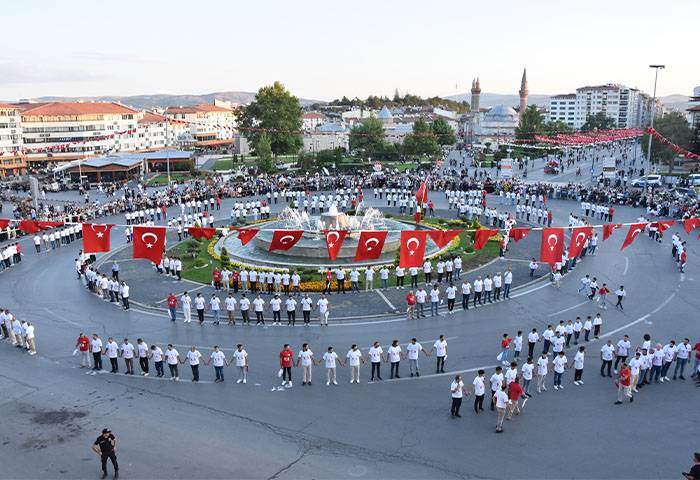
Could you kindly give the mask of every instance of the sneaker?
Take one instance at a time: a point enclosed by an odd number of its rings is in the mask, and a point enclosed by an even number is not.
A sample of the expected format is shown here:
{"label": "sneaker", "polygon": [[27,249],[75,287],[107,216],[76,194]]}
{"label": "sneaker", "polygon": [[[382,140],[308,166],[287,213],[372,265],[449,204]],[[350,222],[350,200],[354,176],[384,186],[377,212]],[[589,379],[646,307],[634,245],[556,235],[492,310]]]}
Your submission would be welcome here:
{"label": "sneaker", "polygon": [[559,388],[560,390],[563,389],[565,388],[561,385],[559,385]]}
{"label": "sneaker", "polygon": [[579,385],[583,385],[584,383],[581,379],[579,382]]}
{"label": "sneaker", "polygon": [[661,377],[660,380],[661,384],[662,383],[665,381],[664,377]]}
{"label": "sneaker", "polygon": [[623,403],[620,401],[615,401],[614,403],[615,405],[619,405]]}
{"label": "sneaker", "polygon": [[558,386],[556,385],[554,385],[554,390],[558,390]]}
{"label": "sneaker", "polygon": [[351,379],[349,382],[351,384],[355,383],[353,382],[355,381]]}
{"label": "sneaker", "polygon": [[293,384],[292,385],[292,381],[289,381],[287,384],[288,388],[292,388]]}
{"label": "sneaker", "polygon": [[542,390],[547,391],[546,387],[544,386],[543,385]]}
{"label": "sneaker", "polygon": [[326,384],[328,387],[330,385],[330,381],[327,381]]}
{"label": "sneaker", "polygon": [[578,386],[579,385],[578,381],[574,381],[573,384]]}
{"label": "sneaker", "polygon": [[335,380],[332,382],[334,385],[338,385],[337,381]]}
{"label": "sneaker", "polygon": [[247,379],[243,379],[243,384],[246,384],[247,383]]}
{"label": "sneaker", "polygon": [[236,383],[239,384],[242,382],[242,379],[238,379]]}

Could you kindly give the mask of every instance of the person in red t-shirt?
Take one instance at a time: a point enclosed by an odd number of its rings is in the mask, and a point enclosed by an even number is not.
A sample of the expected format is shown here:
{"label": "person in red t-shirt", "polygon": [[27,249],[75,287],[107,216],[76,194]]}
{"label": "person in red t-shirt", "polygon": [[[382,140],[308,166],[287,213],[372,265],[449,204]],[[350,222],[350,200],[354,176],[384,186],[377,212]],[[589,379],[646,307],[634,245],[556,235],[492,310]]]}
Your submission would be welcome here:
{"label": "person in red t-shirt", "polygon": [[77,340],[75,348],[80,353],[81,359],[81,368],[91,367],[89,347],[90,345],[90,341],[88,337],[81,331]]}
{"label": "person in red t-shirt", "polygon": [[221,289],[221,273],[217,266],[213,271],[212,273],[212,277],[213,285],[217,291]]}
{"label": "person in red t-shirt", "polygon": [[294,353],[289,344],[285,344],[279,354],[281,374],[282,378],[282,385],[288,388],[292,387],[291,371],[293,363]]}
{"label": "person in red t-shirt", "polygon": [[606,301],[607,295],[611,291],[607,288],[607,284],[603,283],[602,287],[598,290],[599,298],[599,307],[603,309],[607,309],[607,306]]}
{"label": "person in red t-shirt", "polygon": [[627,363],[623,362],[622,366],[619,372],[618,377],[617,383],[618,389],[618,394],[617,401],[614,403],[617,405],[621,404],[623,399],[625,396],[629,397],[631,403],[633,400],[633,396],[631,392],[631,370]]}
{"label": "person in red t-shirt", "polygon": [[607,221],[610,222],[613,220],[614,212],[615,209],[611,206],[608,210],[608,216]]}
{"label": "person in red t-shirt", "polygon": [[507,333],[503,333],[503,339],[501,343],[501,347],[502,351],[500,355],[501,359],[501,363],[505,365],[509,365],[508,357],[509,355],[509,348],[511,341],[511,339]]}
{"label": "person in red t-shirt", "polygon": [[525,395],[521,385],[520,386],[518,378],[515,378],[508,386],[508,394],[509,398],[508,411],[508,415],[507,419],[511,419],[514,412],[515,412],[517,416],[521,412],[520,408],[519,403],[520,398],[527,398]]}
{"label": "person in red t-shirt", "polygon": [[177,297],[171,292],[167,298],[167,303],[171,321],[175,322],[176,321],[176,317]]}
{"label": "person in red t-shirt", "polygon": [[694,345],[693,350],[695,353],[694,364],[693,369],[693,373],[690,377],[696,378],[700,383],[700,341]]}
{"label": "person in red t-shirt", "polygon": [[412,290],[410,291],[409,291],[406,297],[407,310],[406,311],[408,320],[412,320],[414,317],[414,313],[416,302],[416,297]]}

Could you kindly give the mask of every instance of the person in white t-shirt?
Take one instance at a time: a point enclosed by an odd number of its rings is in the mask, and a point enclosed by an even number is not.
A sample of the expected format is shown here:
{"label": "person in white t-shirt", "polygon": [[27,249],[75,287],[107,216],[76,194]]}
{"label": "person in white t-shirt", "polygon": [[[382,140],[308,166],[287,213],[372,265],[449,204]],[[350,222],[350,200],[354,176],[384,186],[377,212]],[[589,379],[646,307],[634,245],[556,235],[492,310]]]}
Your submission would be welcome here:
{"label": "person in white t-shirt", "polygon": [[329,302],[325,295],[326,294],[321,294],[321,296],[317,302],[317,306],[319,311],[320,326],[328,326],[329,308]]}
{"label": "person in white t-shirt", "polygon": [[418,361],[419,353],[422,352],[427,356],[429,355],[416,338],[412,338],[410,343],[406,347],[406,356],[409,361],[409,365],[410,375],[412,378],[415,374],[416,377],[420,376],[418,365]]}
{"label": "person in white t-shirt", "polygon": [[235,364],[235,366],[238,372],[238,378],[236,383],[240,383],[247,384],[248,360],[248,355],[244,348],[242,344],[237,344],[236,350],[234,351],[232,360]]}
{"label": "person in white t-shirt", "polygon": [[605,370],[607,367],[607,376],[612,378],[611,371],[612,367],[612,363],[615,353],[615,347],[610,339],[607,343],[602,346],[600,352],[601,363],[600,372],[601,376],[605,376]]}
{"label": "person in white t-shirt", "polygon": [[524,394],[529,398],[530,397],[529,390],[530,385],[533,378],[533,374],[535,367],[532,357],[529,357],[526,363],[522,365],[521,370],[522,386]]}
{"label": "person in white t-shirt", "polygon": [[327,386],[331,384],[337,385],[336,368],[337,364],[343,365],[336,352],[334,352],[333,347],[329,346],[324,354],[322,358],[326,369],[327,375],[327,380],[326,384]]}
{"label": "person in white t-shirt", "polygon": [[178,364],[182,363],[179,356],[179,352],[174,348],[172,344],[168,344],[166,351],[164,353],[169,369],[171,376],[174,381],[178,381],[179,379]]}
{"label": "person in white t-shirt", "polygon": [[370,382],[372,382],[376,379],[378,380],[382,380],[381,375],[381,362],[386,361],[383,350],[378,341],[375,341],[370,349],[369,348],[367,359],[371,365],[371,375]]}
{"label": "person in white t-shirt", "polygon": [[111,365],[111,373],[118,373],[118,364],[119,348],[117,344],[112,337],[109,337],[104,347],[104,353],[110,361]]}
{"label": "person in white t-shirt", "polygon": [[214,383],[224,382],[224,375],[223,370],[224,366],[228,364],[224,353],[220,349],[218,345],[215,345],[209,359],[206,363],[208,365],[213,363],[216,378]]}
{"label": "person in white t-shirt", "polygon": [[163,366],[164,362],[164,355],[162,349],[156,345],[151,345],[150,350],[149,358],[153,359],[156,371],[156,377],[161,378],[164,376],[164,370]]}
{"label": "person in white t-shirt", "polygon": [[402,357],[402,349],[399,344],[398,340],[394,339],[391,345],[388,349],[387,354],[388,360],[390,364],[390,379],[396,378],[400,378],[399,371],[400,361]]}
{"label": "person in white t-shirt", "polygon": [[447,355],[447,343],[444,337],[444,335],[440,335],[438,341],[437,339],[428,355],[431,355],[434,351],[436,354],[436,373],[444,373],[444,366]]}
{"label": "person in white t-shirt", "polygon": [[360,383],[360,367],[361,363],[365,363],[365,360],[360,349],[358,348],[356,344],[353,344],[350,349],[347,353],[346,357],[348,366],[350,367],[351,378],[349,383]]}
{"label": "person in white t-shirt", "polygon": [[273,313],[273,325],[281,325],[281,307],[282,301],[277,293],[270,301],[270,306]]}
{"label": "person in white t-shirt", "polygon": [[261,325],[259,324],[265,325],[264,314],[264,308],[265,302],[259,293],[256,298],[252,301],[256,317],[256,325]]}
{"label": "person in white t-shirt", "polygon": [[552,359],[554,374],[554,381],[553,385],[555,390],[563,389],[562,382],[562,377],[564,372],[568,366],[568,360],[562,350]]}
{"label": "person in white t-shirt", "polygon": [[192,301],[187,291],[185,291],[180,298],[180,303],[181,301],[183,311],[184,319],[184,323],[191,323],[191,305]]}
{"label": "person in white t-shirt", "polygon": [[199,382],[199,370],[200,360],[202,356],[193,344],[187,353],[186,358],[191,368],[193,379],[192,377],[192,382]]}
{"label": "person in white t-shirt", "polygon": [[540,393],[547,390],[545,384],[546,377],[548,373],[549,369],[549,360],[546,352],[542,352],[541,356],[537,361],[537,371],[538,381],[537,392]]}
{"label": "person in white t-shirt", "polygon": [[297,360],[296,365],[297,369],[301,364],[302,370],[302,386],[311,385],[313,365],[315,364],[313,353],[309,348],[308,344],[304,343],[301,350],[299,351]]}
{"label": "person in white t-shirt", "polygon": [[451,418],[461,417],[459,412],[462,402],[463,396],[470,394],[464,387],[464,383],[462,382],[461,375],[457,374],[450,386],[451,395],[452,399],[451,410]]}
{"label": "person in white t-shirt", "polygon": [[285,301],[285,305],[287,314],[288,322],[287,326],[294,326],[296,318],[296,311],[297,301],[289,294]]}
{"label": "person in white t-shirt", "polygon": [[503,427],[502,427],[506,412],[509,400],[508,395],[506,391],[506,385],[502,384],[498,390],[493,393],[492,402],[495,406],[497,413],[497,421],[496,432],[499,433],[503,432]]}
{"label": "person in white t-shirt", "polygon": [[228,322],[229,325],[235,325],[235,308],[238,301],[232,296],[234,295],[230,293],[225,299],[225,307],[227,312]]}
{"label": "person in white t-shirt", "polygon": [[585,346],[580,346],[574,357],[572,364],[568,367],[574,366],[574,385],[583,385],[582,377],[583,373],[585,354]]}

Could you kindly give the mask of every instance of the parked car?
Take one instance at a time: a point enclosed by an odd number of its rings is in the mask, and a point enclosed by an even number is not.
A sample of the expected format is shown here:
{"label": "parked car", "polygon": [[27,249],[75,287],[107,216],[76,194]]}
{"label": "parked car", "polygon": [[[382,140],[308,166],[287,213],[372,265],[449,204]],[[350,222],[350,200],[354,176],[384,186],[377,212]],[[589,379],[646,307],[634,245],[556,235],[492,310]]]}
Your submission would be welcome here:
{"label": "parked car", "polygon": [[700,186],[700,174],[689,174],[686,179],[688,185],[693,186]]}
{"label": "parked car", "polygon": [[661,175],[655,174],[651,174],[635,179],[631,183],[631,187],[638,187],[642,188],[651,186],[652,187],[656,187],[662,185],[662,179]]}

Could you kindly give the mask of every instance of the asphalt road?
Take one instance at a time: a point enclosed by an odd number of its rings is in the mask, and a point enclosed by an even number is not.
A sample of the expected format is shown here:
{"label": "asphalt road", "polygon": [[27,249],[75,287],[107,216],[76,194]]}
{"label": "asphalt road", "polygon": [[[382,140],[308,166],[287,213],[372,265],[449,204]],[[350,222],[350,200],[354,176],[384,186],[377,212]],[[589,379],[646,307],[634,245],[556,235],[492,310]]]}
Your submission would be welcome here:
{"label": "asphalt road", "polygon": [[[600,341],[590,343],[582,387],[572,385],[572,372],[565,373],[565,390],[533,395],[522,415],[507,423],[503,435],[494,435],[495,417],[490,412],[476,417],[465,400],[462,420],[449,417],[449,384],[455,372],[463,372],[468,386],[478,367],[494,367],[501,333],[544,329],[548,323],[596,313],[597,305],[576,294],[579,278],[588,272],[614,287],[624,284],[628,292],[625,311],[605,310],[603,332],[615,341],[626,332],[637,345],[645,332],[661,343],[687,336],[697,342],[698,277],[694,270],[699,258],[691,243],[688,274],[679,274],[670,256],[669,236],[662,246],[643,236],[624,252],[618,251],[625,232],[618,231],[556,288],[542,282],[522,289],[509,301],[481,309],[409,322],[397,317],[375,322],[356,320],[324,327],[237,327],[172,324],[161,313],[124,312],[93,297],[73,275],[73,258],[80,244],[38,256],[27,247],[24,262],[0,275],[0,304],[36,324],[39,355],[30,357],[0,342],[0,404],[3,414],[0,442],[3,459],[0,478],[93,478],[99,475],[99,460],[88,447],[105,425],[118,436],[121,478],[678,478],[697,446],[697,390],[690,381],[648,386],[635,396],[635,403],[614,406],[616,391],[611,381],[597,376]],[[230,367],[224,384],[213,384],[213,368],[202,366],[202,383],[192,384],[187,366],[182,365],[179,383],[148,377],[85,373],[72,353],[78,331],[159,344],[173,342],[183,355],[189,345],[196,345],[206,357],[212,344],[221,344],[229,354],[236,343],[245,343],[251,363],[248,385],[237,385]],[[347,368],[339,368],[339,386],[325,386],[323,366],[315,366],[313,387],[301,387],[300,371],[294,370],[295,388],[278,390],[277,353],[285,342],[297,349],[307,341],[318,358],[332,344],[342,358],[352,342],[364,350],[376,339],[386,347],[395,337],[403,344],[415,335],[428,350],[440,333],[448,338],[447,374],[434,374],[433,358],[421,357],[421,378],[408,378],[408,365],[402,362],[401,380],[388,381],[388,365],[382,367],[385,381],[368,385],[368,366],[363,367],[361,385],[349,385]],[[571,202],[553,202],[559,225],[579,206]],[[617,221],[630,221],[641,212],[619,208]]]}

